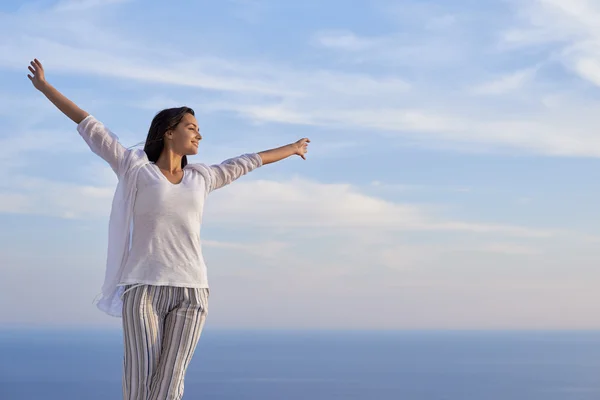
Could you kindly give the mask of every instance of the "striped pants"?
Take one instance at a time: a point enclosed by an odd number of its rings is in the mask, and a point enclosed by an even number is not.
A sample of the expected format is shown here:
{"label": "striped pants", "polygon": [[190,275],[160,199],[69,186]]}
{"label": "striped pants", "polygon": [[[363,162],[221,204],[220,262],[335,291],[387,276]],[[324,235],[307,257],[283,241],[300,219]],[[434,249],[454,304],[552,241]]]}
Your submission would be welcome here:
{"label": "striped pants", "polygon": [[168,400],[181,399],[183,395],[185,373],[200,337],[207,315],[209,290],[205,288],[199,289],[164,286],[138,285],[126,286],[123,301],[123,326],[124,348],[123,383],[123,400]]}

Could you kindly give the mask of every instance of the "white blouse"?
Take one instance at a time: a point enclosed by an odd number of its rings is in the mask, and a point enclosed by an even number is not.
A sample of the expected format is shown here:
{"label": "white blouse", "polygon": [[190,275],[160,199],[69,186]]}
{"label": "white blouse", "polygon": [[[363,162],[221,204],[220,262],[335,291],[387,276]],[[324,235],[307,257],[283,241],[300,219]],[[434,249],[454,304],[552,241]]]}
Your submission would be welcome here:
{"label": "white blouse", "polygon": [[90,114],[76,128],[93,152],[105,160],[117,175],[119,181],[114,195],[109,222],[109,235],[105,278],[100,297],[96,302],[97,308],[117,318],[122,316],[122,298],[125,284],[149,284],[194,287],[208,287],[207,274],[200,243],[200,227],[205,199],[209,193],[226,185],[262,165],[262,158],[256,153],[248,154],[227,160],[217,165],[189,164],[185,167],[182,183],[172,184],[153,163],[149,161],[144,151],[140,149],[128,150],[119,143],[118,137]]}
{"label": "white blouse", "polygon": [[131,248],[124,269],[120,284],[149,284],[153,285],[204,288],[208,287],[207,273],[200,245],[200,225],[202,220],[203,202],[198,193],[203,193],[204,181],[203,176],[194,170],[186,169],[181,182],[177,184],[171,183],[155,164],[149,164],[140,169],[137,179],[137,193],[133,211],[133,227]]}

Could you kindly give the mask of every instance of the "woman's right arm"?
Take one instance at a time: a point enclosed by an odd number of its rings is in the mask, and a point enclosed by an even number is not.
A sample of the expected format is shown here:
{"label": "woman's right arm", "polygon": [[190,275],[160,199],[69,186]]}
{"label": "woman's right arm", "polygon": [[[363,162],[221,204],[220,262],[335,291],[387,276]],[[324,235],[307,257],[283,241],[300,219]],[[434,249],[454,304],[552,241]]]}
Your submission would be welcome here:
{"label": "woman's right arm", "polygon": [[86,118],[89,114],[80,108],[56,89],[46,81],[43,66],[36,58],[30,64],[29,69],[31,73],[27,76],[32,82],[35,88],[45,95],[57,108],[73,121],[78,124]]}
{"label": "woman's right arm", "polygon": [[118,137],[101,123],[88,113],[80,108],[46,81],[43,66],[36,58],[30,65],[28,78],[32,81],[34,87],[44,94],[57,108],[78,125],[77,129],[92,151],[105,160],[111,167],[117,175],[120,175],[120,167],[127,151],[118,141]]}

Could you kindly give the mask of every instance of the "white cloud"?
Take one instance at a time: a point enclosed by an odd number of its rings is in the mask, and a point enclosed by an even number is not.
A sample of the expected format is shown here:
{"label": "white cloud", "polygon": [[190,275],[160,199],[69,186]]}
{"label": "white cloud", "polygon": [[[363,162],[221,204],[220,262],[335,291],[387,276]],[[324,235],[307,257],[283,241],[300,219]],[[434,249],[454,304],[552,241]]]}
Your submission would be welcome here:
{"label": "white cloud", "polygon": [[526,246],[522,244],[516,243],[506,243],[500,242],[498,243],[491,243],[483,246],[476,250],[492,253],[496,253],[508,255],[538,255],[542,253],[539,249],[531,246]]}
{"label": "white cloud", "polygon": [[328,48],[350,51],[363,51],[379,45],[380,40],[361,37],[359,37],[352,32],[342,31],[329,31],[325,32],[316,33],[314,40],[321,46]]}
{"label": "white cloud", "polygon": [[491,81],[483,83],[473,88],[472,91],[474,94],[485,95],[497,95],[506,93],[523,88],[524,85],[534,77],[537,68],[529,68],[527,69],[521,70],[501,76]]}
{"label": "white cloud", "polygon": [[537,46],[541,45],[554,46],[552,57],[560,61],[578,75],[596,85],[600,85],[600,48],[598,44],[600,40],[600,30],[597,21],[600,16],[600,8],[597,3],[585,0],[574,0],[569,2],[554,0],[530,0],[522,2],[515,2],[514,6],[519,12],[519,26],[510,28],[505,31],[503,37],[503,43],[520,47]]}
{"label": "white cloud", "polygon": [[80,151],[83,147],[72,143],[81,140],[73,125],[73,132],[69,134],[59,131],[40,129],[35,133],[30,131],[24,132],[16,129],[12,132],[0,138],[0,148],[5,149],[10,149],[10,151],[0,151],[0,160],[3,160],[9,168],[15,167],[10,163],[19,161],[19,159],[29,153],[50,152],[62,151],[67,152]]}
{"label": "white cloud", "polygon": [[576,108],[574,103],[560,114],[551,109],[538,110],[528,115],[515,112],[502,115],[474,104],[471,112],[453,112],[423,108],[388,108],[384,106],[376,108],[357,108],[349,107],[344,109],[326,108],[312,102],[300,105],[273,104],[267,105],[244,105],[228,104],[222,108],[234,111],[244,117],[257,122],[263,121],[321,126],[339,129],[361,129],[374,134],[383,134],[389,139],[394,136],[412,140],[416,144],[432,148],[440,147],[444,143],[454,144],[455,151],[479,151],[478,146],[482,145],[488,151],[531,153],[553,156],[600,156],[600,140],[589,127],[600,124],[600,116],[596,110],[600,107],[592,103],[584,107]]}
{"label": "white cloud", "polygon": [[40,215],[69,219],[76,218],[86,218],[106,217],[109,211],[114,188],[109,186],[104,187],[76,184],[17,175],[7,186],[5,182],[0,188],[0,212],[5,213]]}
{"label": "white cloud", "polygon": [[[576,93],[559,107],[548,107],[547,99],[565,90],[548,82],[525,94],[524,88],[538,79],[538,67],[525,66],[513,73],[500,72],[498,79],[485,83],[481,73],[475,73],[468,82],[454,84],[450,65],[459,65],[469,70],[476,54],[472,44],[446,38],[447,33],[433,30],[423,43],[412,43],[395,33],[381,37],[363,37],[351,31],[323,31],[315,37],[322,45],[354,54],[385,66],[385,61],[373,55],[400,57],[406,60],[423,60],[422,46],[440,58],[441,63],[427,63],[427,81],[417,80],[410,81],[391,70],[387,74],[328,69],[301,71],[285,63],[256,61],[237,64],[232,60],[216,57],[190,57],[171,49],[148,48],[132,39],[125,41],[117,40],[118,31],[103,29],[100,21],[88,24],[94,35],[68,39],[81,30],[81,25],[53,14],[34,10],[1,17],[6,35],[0,46],[9,57],[0,57],[0,66],[25,69],[26,63],[33,53],[46,63],[49,77],[59,73],[91,75],[212,90],[223,93],[220,98],[201,101],[207,110],[233,112],[255,123],[287,123],[366,132],[390,139],[394,136],[406,138],[436,149],[444,143],[453,143],[455,147],[470,151],[482,147],[504,151],[521,151],[554,156],[600,156],[600,144],[589,127],[599,124],[600,118],[593,107],[582,109]],[[595,58],[573,57],[578,52],[593,53],[578,41],[580,46],[565,53],[574,69],[591,81],[600,81],[600,69]],[[469,91],[480,94],[505,94],[500,105],[493,95],[478,100],[466,95]],[[567,18],[588,18],[577,7]],[[155,55],[165,50],[168,62],[155,62]],[[35,21],[33,30],[21,29],[26,20]],[[567,29],[572,25],[562,24],[565,38],[575,37]],[[542,29],[545,13],[536,22],[535,30]],[[433,17],[452,20],[447,13],[437,13]],[[594,30],[577,30],[578,34],[588,34]],[[561,16],[554,11],[551,23]],[[556,8],[556,4],[548,3],[545,8]],[[451,57],[456,64],[444,64]],[[451,51],[453,56],[444,55],[442,51]]]}
{"label": "white cloud", "polygon": [[124,3],[132,0],[61,0],[55,5],[54,9],[57,11],[76,11],[78,12],[87,11],[94,8],[115,4]]}
{"label": "white cloud", "polygon": [[232,187],[215,192],[209,200],[210,219],[214,218],[222,224],[246,224],[250,226],[289,228],[333,229],[350,229],[354,230],[369,229],[385,231],[432,231],[495,234],[522,237],[540,238],[552,236],[557,232],[509,225],[474,223],[463,221],[455,221],[436,215],[426,207],[416,204],[395,203],[361,193],[358,189],[348,184],[325,184],[298,178],[286,182],[266,181],[265,180],[236,182]]}
{"label": "white cloud", "polygon": [[261,258],[266,258],[274,260],[282,259],[282,255],[290,248],[290,243],[279,241],[274,241],[250,243],[210,240],[203,240],[201,244],[205,247],[228,250],[229,251],[236,251],[252,255],[253,256]]}
{"label": "white cloud", "polygon": [[50,81],[54,74],[65,73],[79,75],[98,76],[139,81],[224,91],[261,93],[275,95],[281,95],[286,93],[266,82],[250,78],[246,79],[238,76],[229,76],[212,69],[216,61],[198,59],[182,62],[181,60],[162,62],[158,65],[149,65],[146,58],[141,55],[127,57],[123,55],[112,54],[92,48],[76,47],[39,37],[20,36],[4,42],[0,41],[0,48],[12,57],[0,57],[0,65],[13,68],[22,68],[25,76],[26,68],[33,54],[43,63]]}
{"label": "white cloud", "polygon": [[[280,229],[300,228],[325,230],[330,229],[334,233],[340,230],[370,229],[376,231],[430,231],[492,234],[533,238],[551,237],[559,232],[510,225],[455,221],[435,214],[427,207],[416,204],[405,204],[388,201],[364,194],[350,184],[326,184],[298,178],[284,182],[261,180],[237,182],[233,185],[213,193],[209,199],[206,218],[218,220],[221,225],[234,224],[249,227],[276,227]],[[0,212],[54,216],[61,218],[80,218],[84,219],[108,216],[114,191],[113,178],[106,175],[106,167],[96,168],[85,167],[86,174],[94,178],[95,185],[84,185],[18,175],[7,177],[0,188]],[[211,242],[212,246],[219,247],[219,242]]]}
{"label": "white cloud", "polygon": [[401,184],[387,183],[375,180],[370,183],[371,188],[378,192],[395,193],[420,191],[421,192],[457,192],[466,193],[472,191],[472,188],[461,186],[447,186],[441,185],[435,186],[429,185],[407,184]]}
{"label": "white cloud", "polygon": [[574,62],[573,66],[576,72],[583,78],[600,87],[600,60],[596,59],[588,58],[580,58]]}

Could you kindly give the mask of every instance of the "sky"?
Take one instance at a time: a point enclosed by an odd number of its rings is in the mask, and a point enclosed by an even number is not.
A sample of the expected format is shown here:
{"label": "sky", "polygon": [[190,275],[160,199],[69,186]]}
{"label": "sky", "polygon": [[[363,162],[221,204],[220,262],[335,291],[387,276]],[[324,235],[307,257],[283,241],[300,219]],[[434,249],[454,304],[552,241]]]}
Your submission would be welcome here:
{"label": "sky", "polygon": [[418,0],[322,1],[237,0],[207,1],[72,0],[23,2],[0,2],[0,305],[0,327],[76,327],[117,328],[121,320],[104,315],[91,303],[103,284],[109,208],[117,179],[110,168],[86,147],[73,125],[29,83],[27,65],[35,56],[43,63],[48,81],[114,131],[126,147],[144,141],[152,117],[163,108],[187,105],[195,109],[204,139],[193,162],[216,163],[237,155],[277,147],[308,136],[311,140],[306,162],[297,157],[261,168],[209,196],[201,233],[211,289],[210,312],[206,327],[232,329],[600,329],[600,224],[598,179],[600,175],[600,3],[589,0]]}

